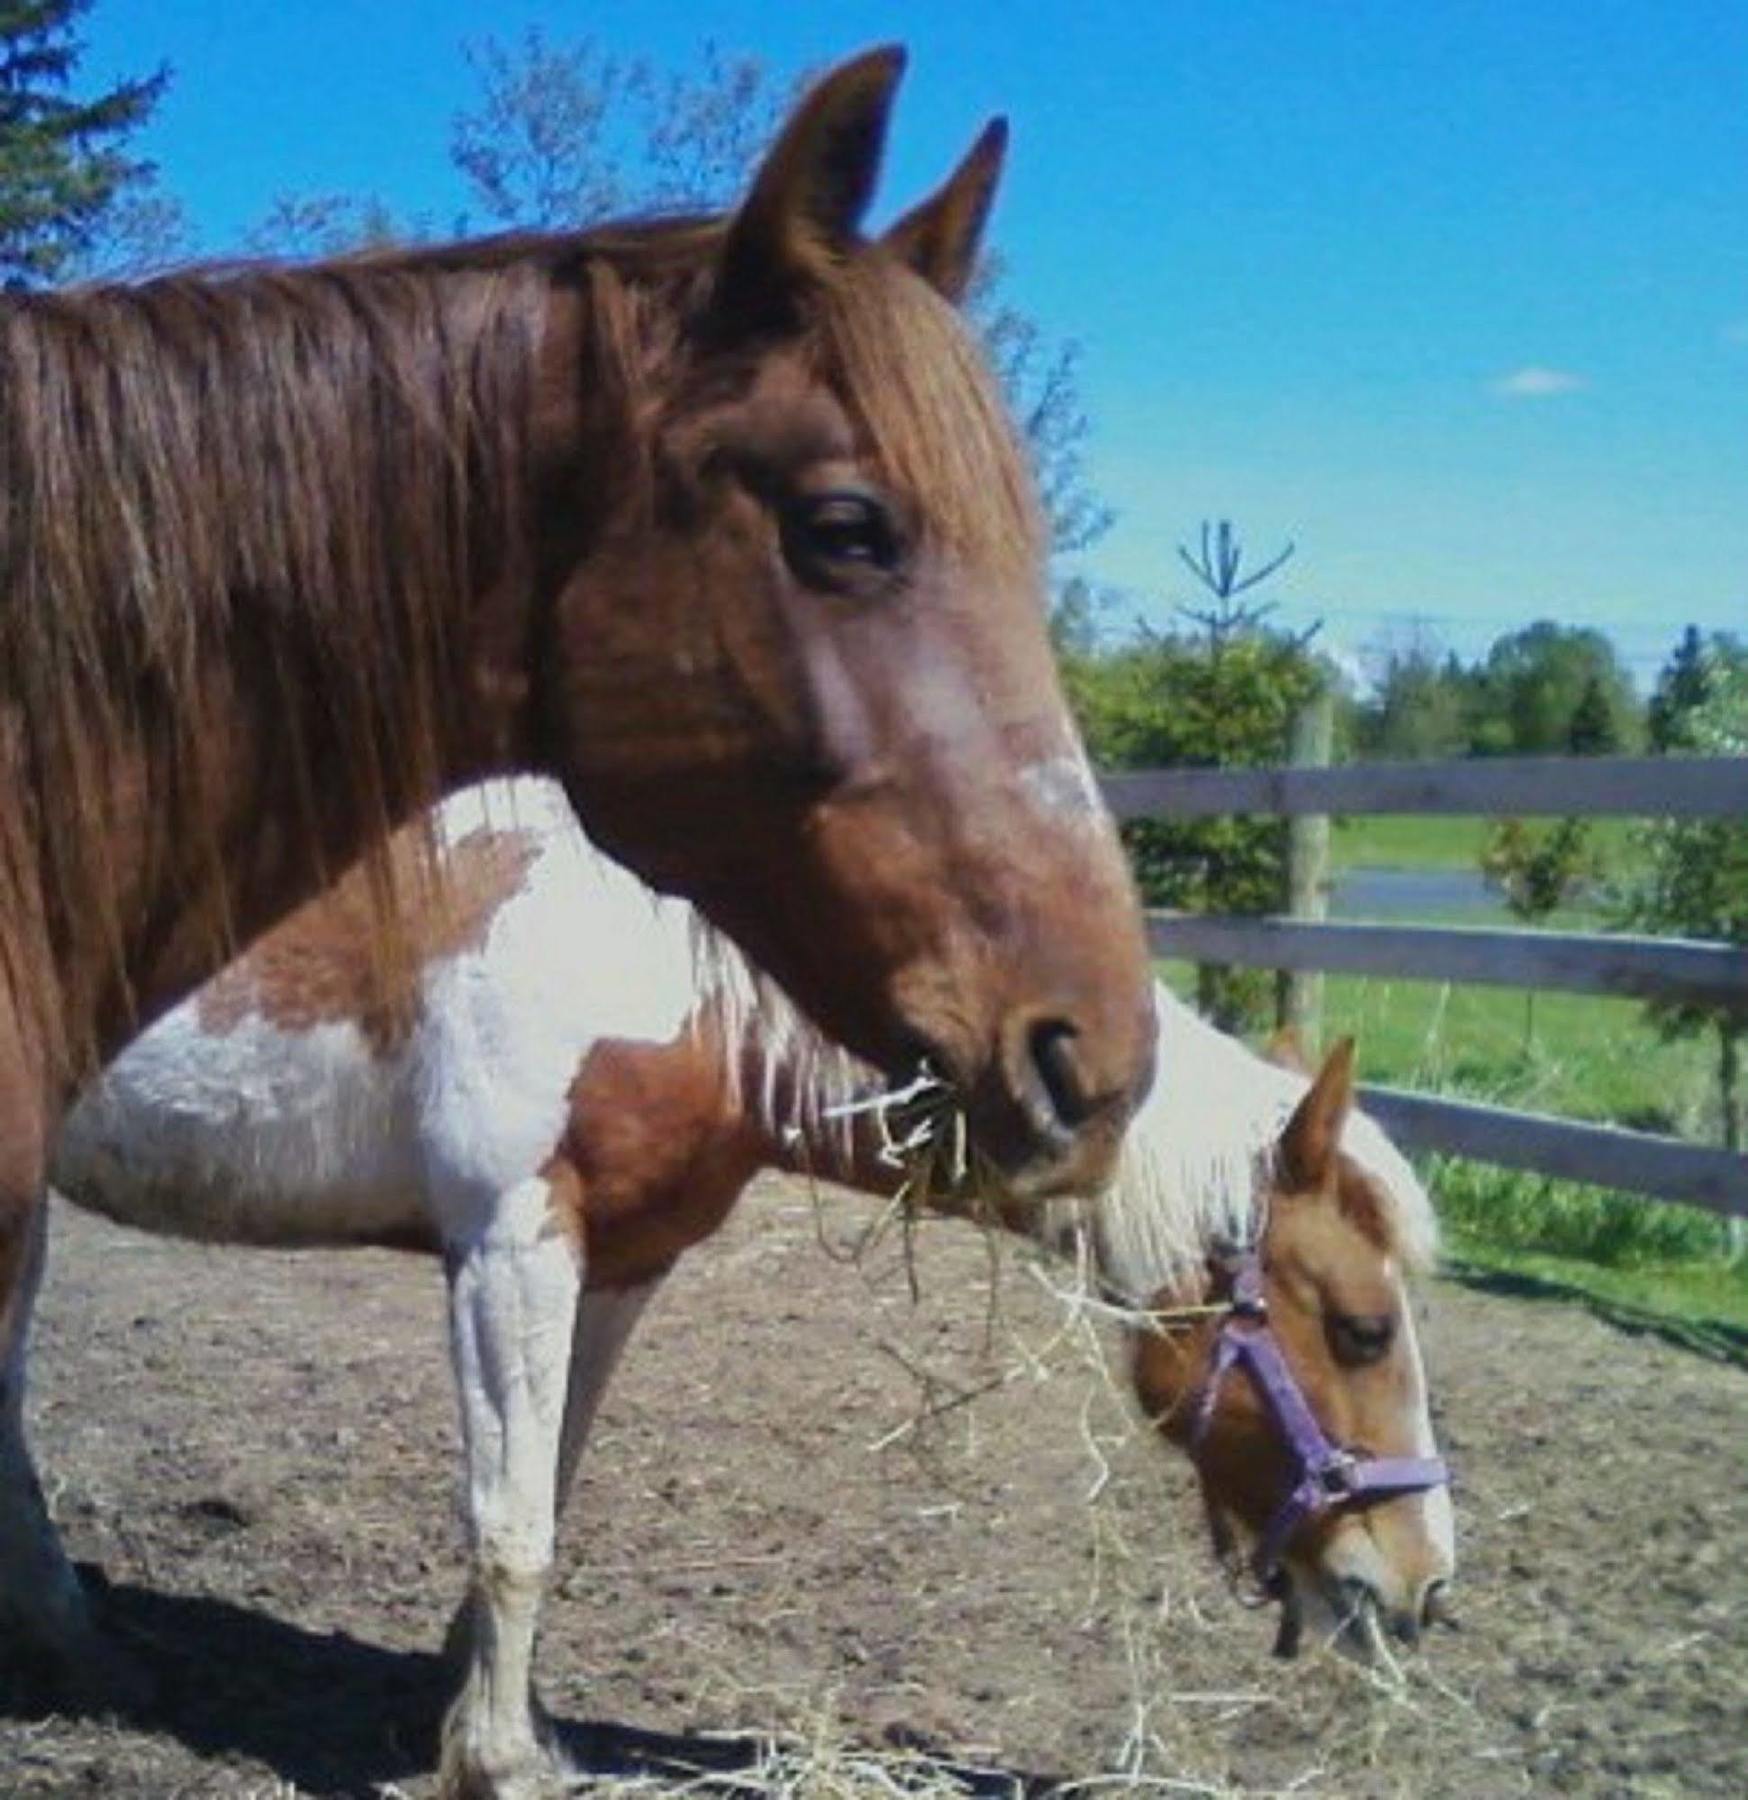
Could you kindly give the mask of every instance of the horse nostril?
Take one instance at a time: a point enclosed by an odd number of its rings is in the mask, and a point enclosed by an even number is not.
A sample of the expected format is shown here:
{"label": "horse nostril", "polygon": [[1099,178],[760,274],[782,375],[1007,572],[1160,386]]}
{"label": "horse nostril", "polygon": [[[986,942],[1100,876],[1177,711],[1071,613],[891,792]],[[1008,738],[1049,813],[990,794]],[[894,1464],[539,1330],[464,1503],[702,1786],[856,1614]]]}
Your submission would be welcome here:
{"label": "horse nostril", "polygon": [[1449,1598],[1449,1582],[1443,1579],[1435,1579],[1428,1583],[1422,1595],[1420,1617],[1424,1626],[1439,1625],[1452,1630],[1459,1629],[1459,1622],[1452,1609]]}
{"label": "horse nostril", "polygon": [[1077,1033],[1076,1028],[1065,1020],[1045,1019],[1032,1024],[1029,1035],[1029,1048],[1033,1065],[1058,1122],[1069,1130],[1080,1128],[1097,1110],[1097,1101],[1087,1091],[1073,1048]]}

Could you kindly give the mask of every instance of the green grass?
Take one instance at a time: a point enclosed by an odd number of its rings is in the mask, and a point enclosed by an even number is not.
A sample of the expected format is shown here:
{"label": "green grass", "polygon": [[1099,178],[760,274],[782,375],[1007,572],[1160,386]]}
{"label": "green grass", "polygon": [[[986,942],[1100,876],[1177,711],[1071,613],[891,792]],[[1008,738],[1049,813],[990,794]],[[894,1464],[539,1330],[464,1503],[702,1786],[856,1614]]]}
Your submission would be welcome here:
{"label": "green grass", "polygon": [[[1711,1039],[1663,1042],[1635,1002],[1564,993],[1537,993],[1532,1004],[1522,990],[1332,975],[1325,982],[1324,1040],[1350,1034],[1357,1040],[1362,1079],[1715,1143],[1717,1132]],[[1725,1223],[1705,1211],[1453,1159],[1427,1159],[1426,1167],[1453,1254],[1475,1279],[1579,1296],[1626,1324],[1661,1321],[1715,1351],[1748,1361],[1748,1257],[1729,1263]],[[1382,817],[1338,820],[1331,838],[1334,870],[1474,871],[1490,825],[1479,818]],[[1596,820],[1593,840],[1606,867],[1618,867],[1629,846],[1630,821]],[[1597,913],[1574,908],[1549,922],[1562,929],[1600,929]],[[1161,965],[1178,992],[1193,993],[1192,971],[1184,964]]]}
{"label": "green grass", "polygon": [[[1547,992],[1535,996],[1534,1035],[1526,1042],[1523,991],[1332,975],[1326,980],[1324,1039],[1353,1034],[1364,1080],[1706,1140],[1714,1135],[1709,1042],[1664,1043],[1646,1022],[1635,1002]],[[1425,1166],[1452,1249],[1462,1261],[1497,1274],[1530,1277],[1624,1317],[1631,1311],[1689,1329],[1748,1330],[1748,1259],[1728,1267],[1723,1221],[1702,1210],[1453,1159],[1426,1159]],[[1164,968],[1178,992],[1194,991],[1189,966],[1175,963]],[[1726,1354],[1748,1357],[1748,1337]]]}
{"label": "green grass", "polygon": [[1531,998],[1524,990],[1332,975],[1325,984],[1325,1036],[1354,1035],[1365,1079],[1449,1093],[1514,1107],[1697,1137],[1709,1130],[1709,1052],[1705,1039],[1668,1044],[1647,1024],[1636,1002],[1578,994],[1538,993],[1533,996],[1533,1034],[1526,1035]]}
{"label": "green grass", "polygon": [[[1665,1043],[1644,1021],[1637,1002],[1584,995],[1539,992],[1534,998],[1534,1035],[1526,1042],[1526,994],[1522,990],[1367,977],[1326,977],[1324,1040],[1355,1036],[1362,1079],[1653,1131],[1705,1138],[1711,1127],[1708,1041]],[[1173,961],[1159,967],[1176,992],[1193,998],[1194,984],[1190,965]]]}
{"label": "green grass", "polygon": [[1652,1331],[1706,1354],[1748,1366],[1748,1274],[1713,1261],[1616,1268],[1590,1259],[1511,1249],[1476,1234],[1446,1227],[1446,1267],[1451,1274],[1468,1284],[1532,1297],[1581,1300],[1624,1329]]}
{"label": "green grass", "polygon": [[[1487,818],[1386,815],[1336,819],[1331,835],[1331,856],[1334,869],[1371,868],[1426,870],[1475,870],[1492,821]],[[1606,858],[1613,859],[1625,848],[1632,827],[1630,821],[1614,819],[1592,821],[1592,841]]]}

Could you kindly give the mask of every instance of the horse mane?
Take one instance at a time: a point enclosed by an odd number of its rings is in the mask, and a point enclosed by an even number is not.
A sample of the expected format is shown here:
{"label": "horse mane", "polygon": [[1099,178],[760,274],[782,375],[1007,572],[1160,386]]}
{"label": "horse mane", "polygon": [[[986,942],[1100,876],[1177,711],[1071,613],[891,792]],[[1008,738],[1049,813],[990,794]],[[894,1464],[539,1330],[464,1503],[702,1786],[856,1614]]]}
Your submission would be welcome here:
{"label": "horse mane", "polygon": [[[59,1060],[78,1064],[96,1046],[60,1042],[67,971],[127,990],[126,947],[138,925],[139,896],[121,891],[123,867],[137,869],[147,892],[205,896],[195,930],[214,968],[236,951],[223,868],[223,796],[236,778],[227,723],[241,710],[277,720],[284,735],[271,751],[296,800],[285,826],[321,858],[320,812],[339,785],[370,843],[437,798],[453,746],[443,696],[466,649],[447,630],[488,581],[532,586],[527,442],[540,343],[553,283],[574,285],[583,303],[580,384],[592,414],[576,456],[578,509],[653,503],[653,428],[685,372],[690,333],[708,302],[722,219],[637,219],[578,234],[514,234],[462,244],[368,252],[304,267],[222,263],[151,280],[0,299],[0,756],[23,775],[0,817],[0,972]],[[929,523],[970,557],[1035,558],[1040,537],[1021,458],[994,386],[951,307],[875,245],[824,272],[801,317],[803,353],[844,402],[889,478],[930,513]],[[381,957],[396,957],[394,872],[379,848],[367,858]]]}
{"label": "horse mane", "polygon": [[[145,881],[211,896],[203,929],[215,961],[235,947],[219,856],[234,711],[253,705],[278,721],[301,833],[317,846],[318,750],[380,839],[390,817],[434,795],[444,754],[441,685],[457,649],[444,632],[486,573],[479,561],[523,536],[521,459],[542,295],[533,276],[507,268],[437,280],[391,265],[339,264],[297,270],[231,267],[0,302],[0,712],[22,788],[0,817],[0,905],[37,923],[37,943],[8,945],[14,989],[51,1034],[67,998],[56,986],[56,958],[123,978],[130,909],[115,845],[133,846]],[[373,860],[380,912],[390,912],[388,864]]]}
{"label": "horse mane", "polygon": [[[733,1104],[745,1107],[773,1141],[805,1144],[804,1156],[822,1176],[834,1179],[849,1173],[854,1161],[856,1120],[849,1110],[886,1087],[882,1074],[826,1035],[795,1003],[774,979],[750,963],[737,946],[694,909],[688,909],[695,980],[699,993],[711,995],[710,1011],[695,1021],[696,1029],[709,1025],[720,1031],[726,1050],[725,1069]],[[756,1087],[747,1091],[744,1051],[755,1052]]]}
{"label": "horse mane", "polygon": [[[1258,1241],[1267,1227],[1266,1202],[1274,1183],[1274,1156],[1281,1131],[1308,1087],[1306,1077],[1268,1062],[1206,1021],[1156,981],[1160,1074],[1130,1128],[1116,1180],[1095,1211],[1091,1226],[1099,1270],[1112,1287],[1133,1303],[1146,1304],[1159,1290],[1197,1283],[1212,1249]],[[1437,1225],[1430,1198],[1407,1160],[1372,1119],[1356,1109],[1343,1133],[1342,1152],[1371,1180],[1391,1250],[1410,1268],[1428,1268],[1437,1252]]]}

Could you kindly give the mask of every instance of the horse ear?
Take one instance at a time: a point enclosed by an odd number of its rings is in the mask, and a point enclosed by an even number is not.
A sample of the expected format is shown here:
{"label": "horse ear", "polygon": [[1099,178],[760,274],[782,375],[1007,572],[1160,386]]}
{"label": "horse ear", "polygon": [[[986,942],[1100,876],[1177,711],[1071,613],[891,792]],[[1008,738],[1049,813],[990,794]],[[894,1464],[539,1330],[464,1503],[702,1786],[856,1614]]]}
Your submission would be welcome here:
{"label": "horse ear", "polygon": [[1283,1130],[1279,1145],[1279,1161],[1284,1183],[1291,1192],[1325,1188],[1333,1170],[1342,1135],[1354,1098],[1354,1040],[1350,1037],[1337,1042]]}
{"label": "horse ear", "polygon": [[886,231],[881,242],[949,301],[958,305],[970,286],[1005,157],[1008,138],[1007,120],[998,117],[988,124],[962,162],[934,194],[907,213]]}
{"label": "horse ear", "polygon": [[1302,1038],[1296,1028],[1290,1024],[1279,1027],[1261,1048],[1264,1059],[1272,1065],[1309,1078],[1314,1072]]}
{"label": "horse ear", "polygon": [[758,326],[783,313],[796,290],[814,281],[853,250],[878,177],[892,103],[906,60],[902,48],[889,46],[864,53],[827,74],[803,98],[761,164],[746,200],[731,221],[719,264],[715,296],[716,310],[734,320]]}

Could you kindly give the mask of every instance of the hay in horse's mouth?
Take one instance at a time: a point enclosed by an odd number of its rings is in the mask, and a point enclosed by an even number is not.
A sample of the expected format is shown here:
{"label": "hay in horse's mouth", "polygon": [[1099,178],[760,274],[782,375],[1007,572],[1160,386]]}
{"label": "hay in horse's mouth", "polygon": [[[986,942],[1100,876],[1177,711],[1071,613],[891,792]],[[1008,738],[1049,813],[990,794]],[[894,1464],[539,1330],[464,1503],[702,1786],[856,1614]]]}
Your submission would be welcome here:
{"label": "hay in horse's mouth", "polygon": [[[866,1116],[873,1121],[880,1137],[879,1161],[904,1175],[906,1188],[922,1177],[931,1182],[944,1173],[953,1187],[965,1182],[970,1167],[970,1150],[966,1116],[953,1087],[936,1072],[925,1057],[907,1082],[824,1109],[823,1116],[831,1121]],[[919,1197],[925,1201],[933,1190],[932,1185]]]}

